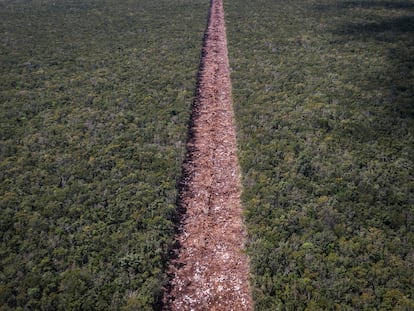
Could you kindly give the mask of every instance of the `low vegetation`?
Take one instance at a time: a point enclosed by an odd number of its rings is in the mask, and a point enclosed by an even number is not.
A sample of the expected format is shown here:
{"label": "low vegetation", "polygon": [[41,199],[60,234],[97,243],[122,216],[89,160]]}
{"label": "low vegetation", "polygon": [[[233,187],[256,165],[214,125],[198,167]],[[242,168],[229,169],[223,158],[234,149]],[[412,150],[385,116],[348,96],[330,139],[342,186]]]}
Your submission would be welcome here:
{"label": "low vegetation", "polygon": [[313,0],[279,1],[256,0],[248,1],[232,0],[225,3],[235,110],[237,117],[240,161],[243,173],[245,215],[250,237],[248,249],[251,259],[256,310],[412,310],[414,306],[414,177],[413,163],[414,145],[414,2],[401,0],[317,1]]}
{"label": "low vegetation", "polygon": [[120,0],[86,1],[13,0],[0,2],[0,124],[1,128],[0,163],[0,310],[153,310],[159,304],[165,279],[164,273],[174,230],[176,187],[181,172],[188,122],[208,4],[201,0],[147,1]]}

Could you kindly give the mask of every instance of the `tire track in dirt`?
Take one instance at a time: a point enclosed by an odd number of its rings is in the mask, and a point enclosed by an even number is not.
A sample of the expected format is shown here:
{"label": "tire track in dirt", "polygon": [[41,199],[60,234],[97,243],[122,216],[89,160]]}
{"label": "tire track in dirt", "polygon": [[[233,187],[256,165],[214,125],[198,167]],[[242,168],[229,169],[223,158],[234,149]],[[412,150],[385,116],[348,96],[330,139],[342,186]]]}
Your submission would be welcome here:
{"label": "tire track in dirt", "polygon": [[183,175],[180,193],[180,209],[184,211],[177,238],[179,246],[176,257],[170,264],[171,281],[164,297],[164,310],[232,310],[243,311],[252,309],[252,303],[249,282],[249,264],[247,256],[243,252],[246,236],[243,225],[240,198],[241,193],[240,174],[237,156],[237,146],[234,122],[234,114],[231,99],[231,88],[223,6],[222,0],[211,0],[209,20],[205,36],[197,90],[191,118],[190,135],[187,145],[187,156],[183,169]]}

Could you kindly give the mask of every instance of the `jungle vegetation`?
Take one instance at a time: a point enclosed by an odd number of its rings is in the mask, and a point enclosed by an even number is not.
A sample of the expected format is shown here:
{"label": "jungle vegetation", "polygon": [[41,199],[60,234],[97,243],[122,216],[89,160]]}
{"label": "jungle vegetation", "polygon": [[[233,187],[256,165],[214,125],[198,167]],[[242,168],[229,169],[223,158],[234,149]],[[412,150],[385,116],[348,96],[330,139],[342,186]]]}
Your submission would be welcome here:
{"label": "jungle vegetation", "polygon": [[[180,177],[189,115],[209,2],[198,0],[87,0],[9,0],[0,3],[0,310],[159,310],[176,217],[177,183]],[[414,310],[414,132],[414,2],[410,0],[249,0],[230,0],[225,3],[228,42],[244,189],[243,202],[249,237],[248,253],[251,259],[253,292],[257,310]]]}
{"label": "jungle vegetation", "polygon": [[169,249],[174,235],[175,204],[185,146],[190,107],[194,91],[208,4],[200,0],[87,0],[14,0],[0,2],[0,138],[0,310],[155,310],[161,301]]}
{"label": "jungle vegetation", "polygon": [[238,128],[239,154],[243,175],[245,216],[250,238],[248,249],[251,260],[256,310],[414,310],[414,53],[414,2],[406,0],[321,0],[270,1],[266,0],[225,1],[226,22],[235,108]]}

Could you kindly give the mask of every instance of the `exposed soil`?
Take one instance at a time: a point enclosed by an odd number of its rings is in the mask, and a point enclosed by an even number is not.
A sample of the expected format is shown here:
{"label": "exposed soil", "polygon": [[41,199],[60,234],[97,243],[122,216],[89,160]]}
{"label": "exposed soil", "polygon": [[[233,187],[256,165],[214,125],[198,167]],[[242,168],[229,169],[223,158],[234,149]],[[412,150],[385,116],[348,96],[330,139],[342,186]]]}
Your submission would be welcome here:
{"label": "exposed soil", "polygon": [[164,298],[165,310],[235,310],[240,311],[253,309],[249,284],[249,264],[247,256],[243,252],[244,243],[246,236],[243,225],[240,198],[241,190],[233,109],[231,99],[231,89],[223,7],[222,0],[211,0],[210,15],[205,37],[197,92],[193,107],[189,140],[187,144],[188,155],[184,165],[180,197],[180,207],[183,211],[178,240],[179,247],[176,256],[170,266],[171,282]]}

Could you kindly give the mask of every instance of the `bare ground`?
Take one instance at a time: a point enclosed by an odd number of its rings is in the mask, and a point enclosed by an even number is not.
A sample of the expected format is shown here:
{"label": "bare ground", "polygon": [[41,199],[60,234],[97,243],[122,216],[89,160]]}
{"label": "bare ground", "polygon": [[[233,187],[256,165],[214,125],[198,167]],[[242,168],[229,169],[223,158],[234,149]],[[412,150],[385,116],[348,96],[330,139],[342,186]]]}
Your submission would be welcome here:
{"label": "bare ground", "polygon": [[243,225],[240,198],[241,190],[233,109],[231,99],[231,88],[223,6],[222,0],[211,0],[210,15],[205,37],[197,92],[193,107],[189,140],[187,144],[188,155],[184,165],[180,197],[180,208],[185,211],[182,216],[178,239],[177,258],[172,261],[170,267],[171,280],[169,289],[165,293],[164,300],[165,310],[235,310],[240,311],[253,309],[249,284],[249,264],[247,256],[242,252],[246,236]]}

